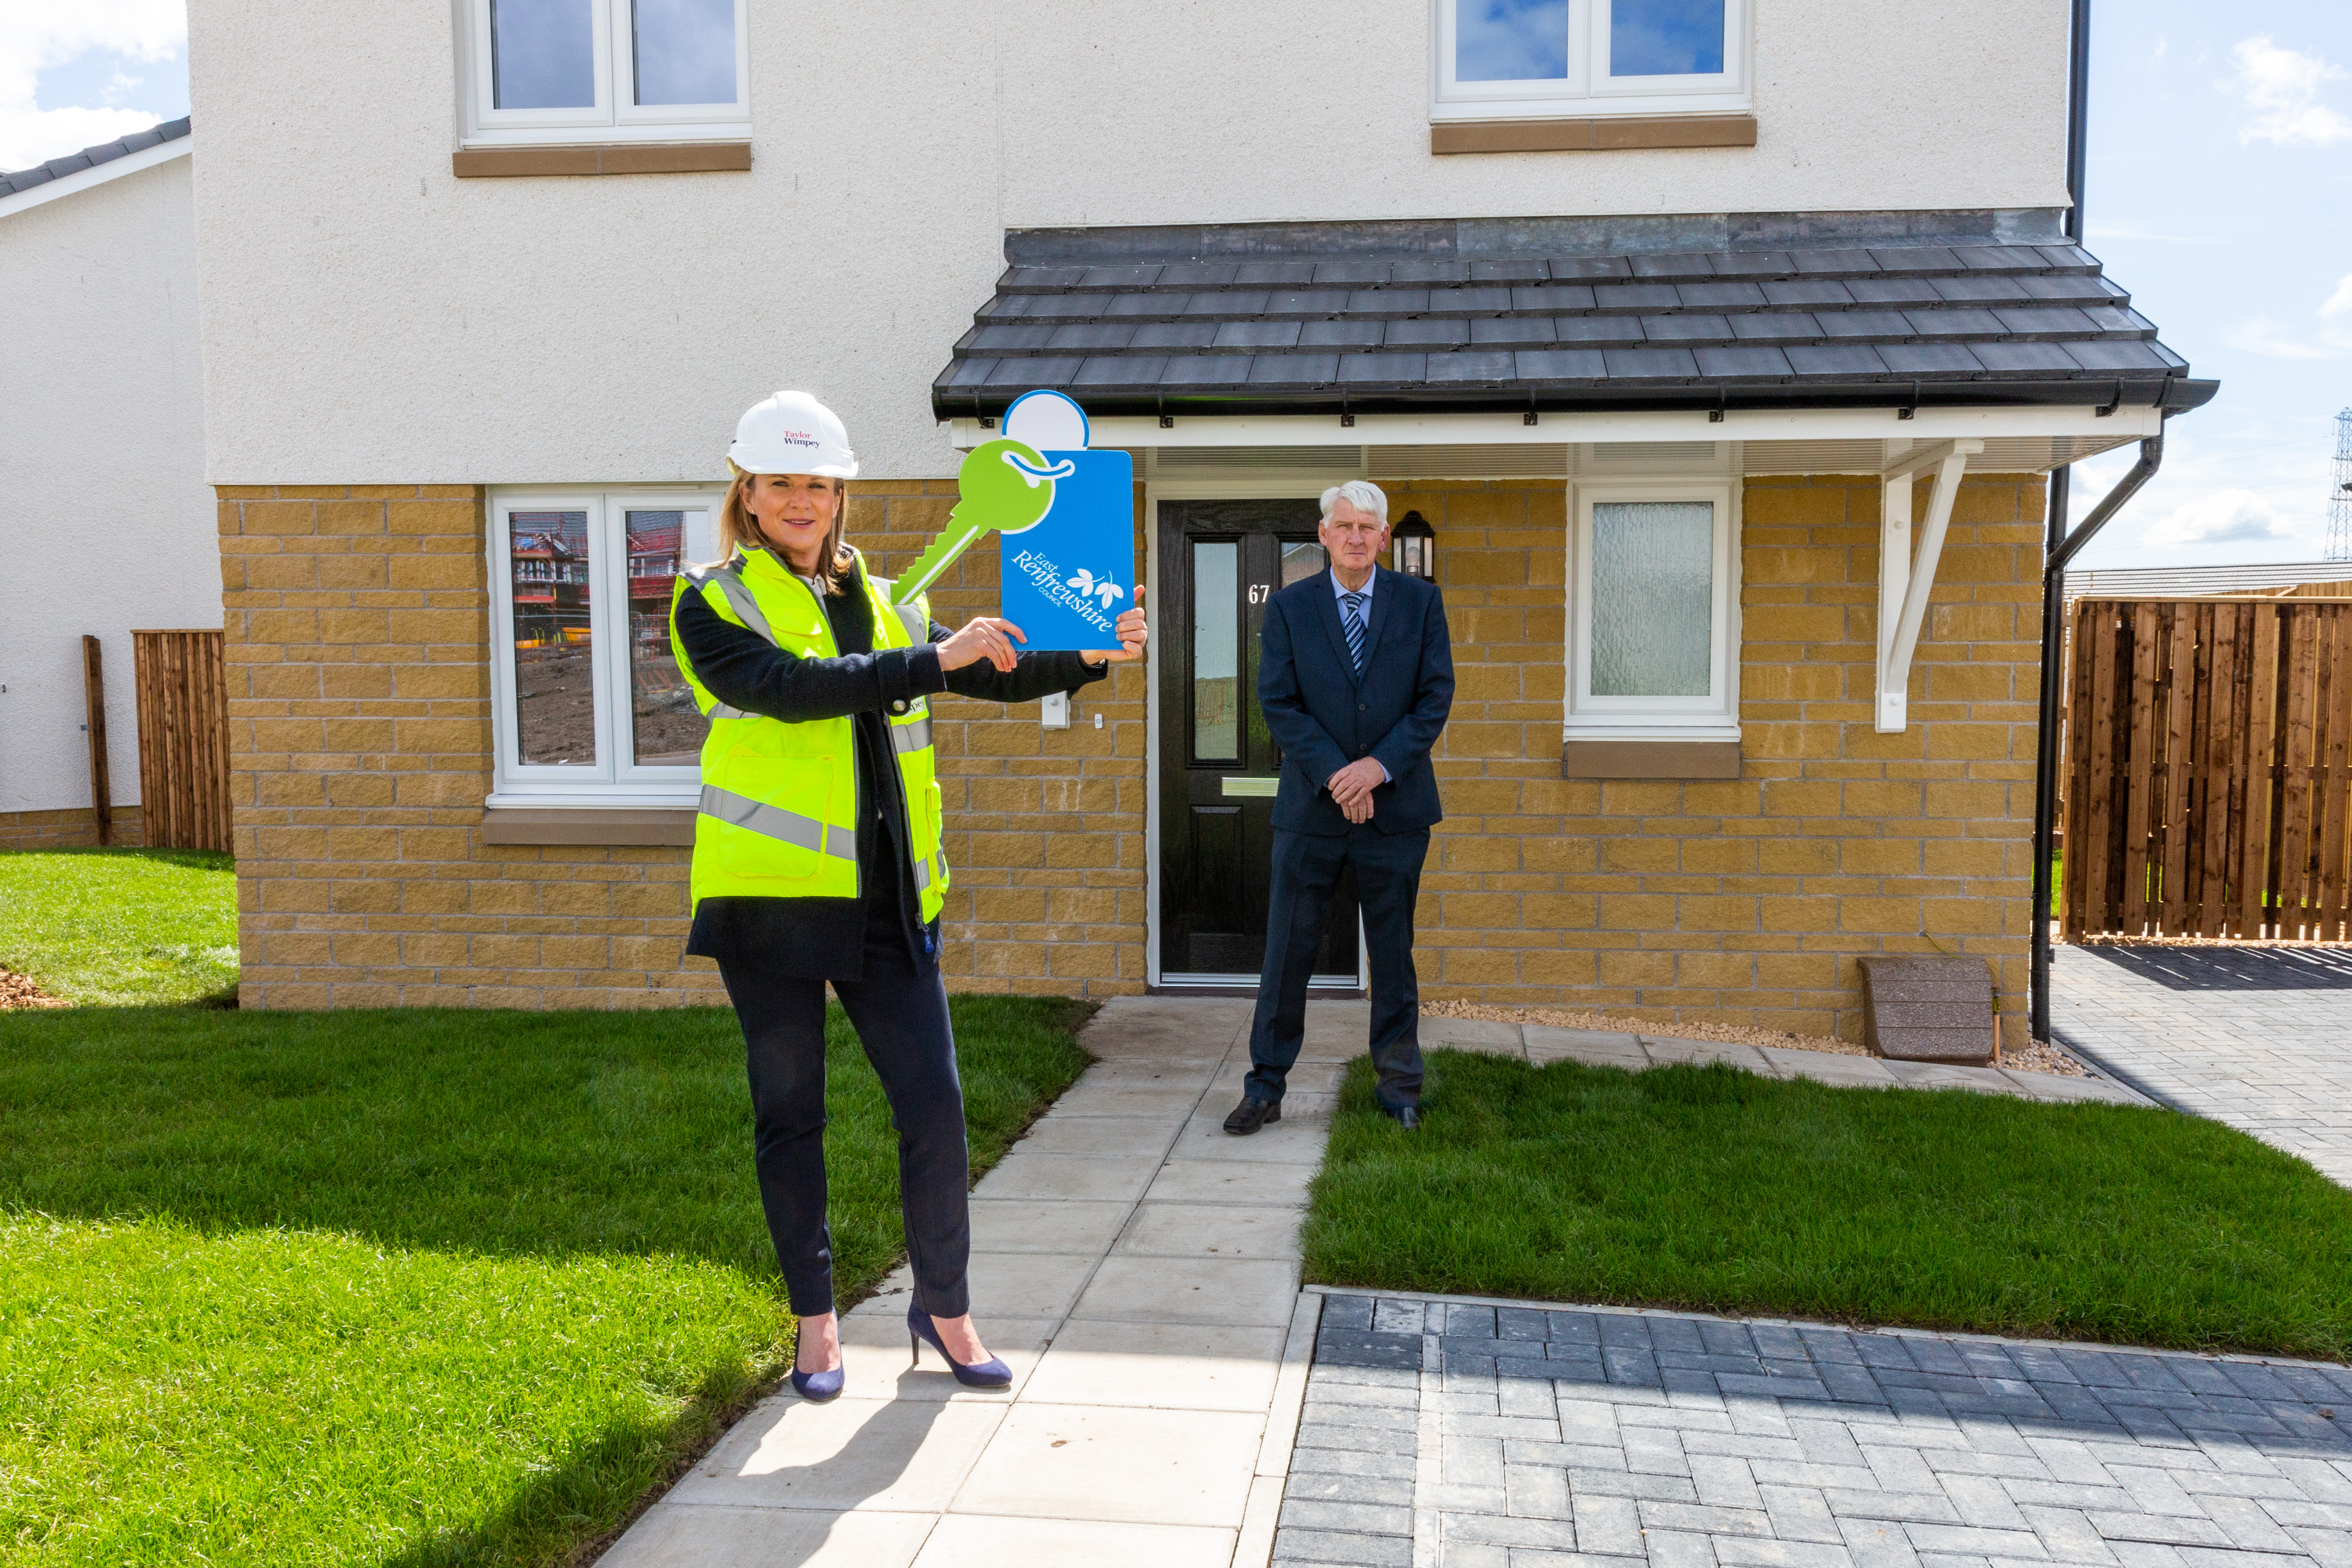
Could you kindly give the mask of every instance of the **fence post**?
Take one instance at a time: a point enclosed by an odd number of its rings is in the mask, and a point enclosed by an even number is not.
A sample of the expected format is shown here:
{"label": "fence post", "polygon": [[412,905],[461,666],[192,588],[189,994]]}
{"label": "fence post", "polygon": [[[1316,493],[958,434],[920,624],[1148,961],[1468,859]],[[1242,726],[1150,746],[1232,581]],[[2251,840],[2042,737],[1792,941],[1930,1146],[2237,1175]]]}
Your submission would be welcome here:
{"label": "fence post", "polygon": [[101,646],[98,637],[86,634],[82,637],[86,698],[86,718],[96,837],[99,847],[110,847],[111,832],[110,788],[105,723]]}

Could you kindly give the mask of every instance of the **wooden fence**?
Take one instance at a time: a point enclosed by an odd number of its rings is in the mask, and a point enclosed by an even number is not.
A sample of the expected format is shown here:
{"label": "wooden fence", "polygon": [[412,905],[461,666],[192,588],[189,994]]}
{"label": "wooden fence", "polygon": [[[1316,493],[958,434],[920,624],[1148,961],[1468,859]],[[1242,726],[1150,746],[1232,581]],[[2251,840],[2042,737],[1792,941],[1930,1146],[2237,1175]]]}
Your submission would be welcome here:
{"label": "wooden fence", "polygon": [[2065,837],[2061,919],[2063,936],[2139,935],[2352,941],[2347,818],[2352,818],[2352,599],[2246,597],[2153,600],[2083,599],[2073,605],[2063,777]]}
{"label": "wooden fence", "polygon": [[227,851],[231,847],[227,716],[222,632],[215,630],[137,630],[133,632],[142,820],[147,846]]}

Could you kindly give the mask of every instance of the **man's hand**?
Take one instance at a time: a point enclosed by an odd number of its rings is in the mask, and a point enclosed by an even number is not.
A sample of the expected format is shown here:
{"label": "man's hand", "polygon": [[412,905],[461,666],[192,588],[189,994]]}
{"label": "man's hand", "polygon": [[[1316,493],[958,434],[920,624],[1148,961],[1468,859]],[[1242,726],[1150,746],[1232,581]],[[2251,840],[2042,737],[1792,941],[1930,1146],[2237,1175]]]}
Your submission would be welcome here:
{"label": "man's hand", "polygon": [[1372,815],[1372,791],[1387,779],[1380,761],[1363,757],[1328,776],[1327,787],[1349,821],[1357,825],[1369,820]]}
{"label": "man's hand", "polygon": [[[1145,612],[1139,608],[1132,608],[1119,615],[1115,624],[1115,631],[1123,645],[1118,650],[1086,650],[1082,657],[1090,663],[1112,663],[1134,661],[1143,657],[1149,635]],[[1143,590],[1139,584],[1137,592],[1139,598]]]}

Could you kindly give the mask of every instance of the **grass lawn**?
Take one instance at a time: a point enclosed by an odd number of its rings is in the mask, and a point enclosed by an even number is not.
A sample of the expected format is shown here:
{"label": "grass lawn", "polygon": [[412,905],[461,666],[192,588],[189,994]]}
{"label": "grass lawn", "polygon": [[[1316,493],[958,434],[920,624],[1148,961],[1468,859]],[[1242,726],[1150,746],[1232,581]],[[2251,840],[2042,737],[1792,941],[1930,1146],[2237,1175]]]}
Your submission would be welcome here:
{"label": "grass lawn", "polygon": [[[791,1338],[750,1166],[750,1110],[732,1014],[241,1013],[219,1009],[112,1008],[0,1013],[0,1560],[16,1568],[131,1563],[553,1563],[608,1530],[759,1384],[780,1373]],[[1084,1010],[1052,999],[957,997],[953,1004],[977,1170],[1087,1065],[1070,1033]],[[836,1011],[833,1017],[829,1152],[836,1267],[845,1297],[871,1285],[899,1252],[894,1137],[878,1086]]]}
{"label": "grass lawn", "polygon": [[1368,1063],[1351,1068],[1303,1236],[1308,1279],[1347,1286],[1684,1308],[2209,1350],[2244,1350],[2344,1360],[2352,1349],[2352,1195],[2302,1163],[2228,1127],[2175,1113],[2097,1105],[2050,1106],[1970,1093],[1840,1089],[1714,1068],[1673,1067],[1643,1073],[1435,1051],[1423,1131],[1402,1136],[1373,1108]]}
{"label": "grass lawn", "polygon": [[87,849],[0,853],[0,967],[27,975],[50,994],[82,1005],[166,1004],[233,999],[238,973],[235,875],[230,856],[199,851]]}

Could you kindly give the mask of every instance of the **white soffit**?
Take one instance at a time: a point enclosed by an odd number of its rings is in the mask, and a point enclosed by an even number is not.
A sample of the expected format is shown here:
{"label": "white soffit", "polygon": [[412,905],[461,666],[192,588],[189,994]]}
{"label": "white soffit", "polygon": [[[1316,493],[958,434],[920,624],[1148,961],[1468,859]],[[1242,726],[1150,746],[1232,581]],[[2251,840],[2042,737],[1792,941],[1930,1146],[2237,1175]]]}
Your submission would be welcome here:
{"label": "white soffit", "polygon": [[[1916,443],[1859,439],[1837,441],[1672,441],[1437,445],[1146,447],[1138,452],[1138,472],[1164,481],[1277,475],[1316,477],[1324,484],[1359,477],[1378,480],[1550,479],[1555,479],[1878,474]],[[2138,438],[2121,432],[2112,437],[2020,437],[1982,438],[1982,451],[1968,459],[1969,470],[1983,473],[2038,473],[2081,460]]]}

